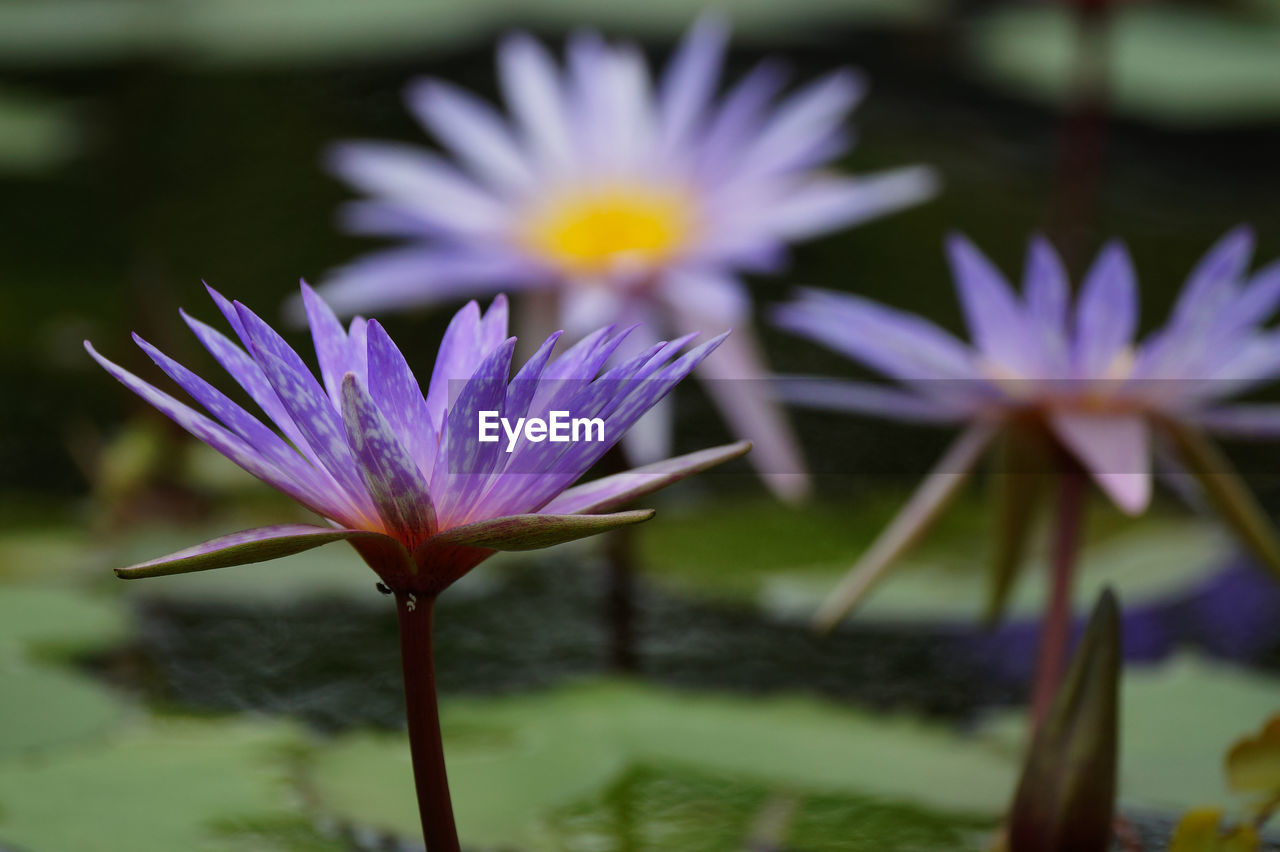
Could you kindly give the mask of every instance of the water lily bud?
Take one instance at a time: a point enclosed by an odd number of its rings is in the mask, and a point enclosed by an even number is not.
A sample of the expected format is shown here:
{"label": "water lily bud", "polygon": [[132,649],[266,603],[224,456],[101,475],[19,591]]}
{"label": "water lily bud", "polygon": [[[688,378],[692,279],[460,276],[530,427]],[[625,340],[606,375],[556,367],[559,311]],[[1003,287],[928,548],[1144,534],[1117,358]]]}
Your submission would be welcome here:
{"label": "water lily bud", "polygon": [[1118,603],[1109,588],[1101,594],[1066,678],[1041,728],[1035,733],[1009,818],[1008,852],[1105,852],[1110,849],[1116,790],[1121,632]]}

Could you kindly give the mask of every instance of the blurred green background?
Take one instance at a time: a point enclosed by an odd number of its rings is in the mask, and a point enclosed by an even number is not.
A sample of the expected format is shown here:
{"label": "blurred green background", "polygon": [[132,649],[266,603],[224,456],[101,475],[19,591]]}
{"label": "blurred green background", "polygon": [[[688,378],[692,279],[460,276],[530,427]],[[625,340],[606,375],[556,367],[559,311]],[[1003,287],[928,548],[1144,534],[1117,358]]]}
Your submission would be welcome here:
{"label": "blurred green background", "polygon": [[[300,276],[312,281],[375,244],[338,234],[332,212],[349,193],[319,167],[325,146],[343,138],[422,139],[400,102],[402,83],[419,73],[445,77],[494,99],[493,40],[516,26],[556,43],[574,26],[639,39],[657,66],[701,7],[691,0],[642,3],[365,0],[0,0],[0,727],[0,851],[393,849],[414,835],[390,608],[353,555],[339,545],[285,562],[125,586],[108,569],[241,526],[296,518],[298,511],[193,443],[102,373],[81,350],[83,338],[143,376],[153,376],[127,337],[133,329],[208,377],[218,371],[176,318],[179,306],[212,320],[201,279],[273,317]],[[440,650],[450,754],[464,839],[478,850],[930,850],[979,848],[1005,803],[1017,761],[1017,728],[1000,711],[1023,701],[1040,572],[1021,587],[1011,626],[992,635],[978,631],[988,518],[977,492],[852,625],[826,641],[810,635],[803,619],[944,445],[946,434],[833,415],[797,414],[806,451],[821,470],[819,501],[804,509],[779,508],[744,470],[712,476],[664,500],[660,518],[640,531],[639,678],[609,677],[599,552],[589,546],[489,564],[442,605]],[[718,5],[735,24],[730,79],[767,54],[782,54],[804,79],[846,64],[866,71],[873,89],[854,117],[860,143],[841,166],[855,173],[925,162],[940,171],[944,190],[933,203],[797,248],[791,274],[750,281],[762,309],[800,284],[859,292],[960,328],[940,241],[951,228],[966,232],[1011,274],[1051,204],[1073,39],[1066,10],[1054,4],[878,0],[732,0]],[[1128,241],[1141,276],[1144,328],[1161,321],[1192,263],[1230,226],[1253,223],[1264,261],[1280,255],[1280,5],[1271,0],[1225,4],[1127,4],[1116,15],[1105,176],[1095,218],[1074,235],[1091,251],[1112,235]],[[1155,849],[1180,811],[1195,804],[1240,807],[1221,779],[1220,754],[1280,706],[1280,596],[1215,531],[1170,503],[1135,525],[1095,512],[1085,586],[1116,583],[1130,614],[1130,657],[1142,666],[1128,679],[1122,801]],[[844,360],[761,325],[769,358],[779,371],[855,372]],[[385,318],[412,363],[429,364],[449,310]],[[680,391],[678,445],[692,449],[727,437],[707,403],[692,386]],[[1280,507],[1274,449],[1252,446],[1235,456],[1269,507]]]}

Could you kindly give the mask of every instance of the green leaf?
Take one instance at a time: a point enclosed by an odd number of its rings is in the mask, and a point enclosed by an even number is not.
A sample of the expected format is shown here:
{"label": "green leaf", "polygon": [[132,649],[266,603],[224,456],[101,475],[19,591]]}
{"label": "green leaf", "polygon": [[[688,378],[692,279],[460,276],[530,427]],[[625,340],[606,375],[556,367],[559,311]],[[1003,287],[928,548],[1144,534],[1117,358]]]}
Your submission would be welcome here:
{"label": "green leaf", "polygon": [[92,597],[69,587],[53,588],[8,584],[0,595],[0,649],[7,645],[18,646],[45,656],[68,657],[74,654],[104,648],[121,641],[127,635],[127,616],[119,601],[108,598]]}
{"label": "green leaf", "polygon": [[[104,689],[91,681],[48,668],[11,664],[0,666],[0,755],[0,767],[5,759],[71,744],[80,744],[101,737],[121,722],[124,716],[123,704]],[[7,811],[4,800],[0,795],[0,812]]]}
{"label": "green leaf", "polygon": [[[1114,23],[1108,35],[1111,103],[1117,111],[1162,123],[1190,126],[1265,120],[1280,114],[1280,89],[1274,85],[1280,74],[1280,26],[1245,17],[1233,18],[1221,13],[1164,4],[1116,6],[1111,13]],[[1032,7],[1006,7],[987,16],[970,30],[967,57],[982,76],[1027,96],[1052,103],[1064,103],[1072,88],[1076,34],[1071,10],[1065,3]]]}
{"label": "green leaf", "polygon": [[[173,852],[180,849],[207,852],[246,852],[273,848],[261,836],[254,838],[254,826],[297,824],[301,813],[290,779],[290,752],[300,747],[303,738],[291,726],[249,722],[154,721],[88,747],[54,751],[35,759],[0,760],[0,830],[6,844],[47,852]],[[336,840],[318,848],[338,852],[345,847]]]}
{"label": "green leaf", "polygon": [[1170,420],[1162,423],[1163,428],[1171,436],[1181,459],[1194,475],[1215,507],[1229,526],[1249,549],[1264,564],[1280,574],[1280,540],[1271,521],[1225,456],[1213,442],[1193,427]]}
{"label": "green leaf", "polygon": [[[968,743],[944,729],[905,719],[886,719],[806,698],[733,697],[669,692],[627,683],[597,682],[524,696],[446,701],[442,712],[451,785],[463,842],[478,847],[561,849],[546,836],[547,820],[622,779],[630,768],[657,767],[663,772],[707,774],[734,779],[741,784],[797,791],[805,796],[870,797],[972,822],[977,814],[991,818],[1003,808],[1012,787],[1013,766],[981,745]],[[418,825],[404,736],[356,734],[340,738],[320,750],[310,767],[309,782],[323,809],[344,820],[413,837]]]}

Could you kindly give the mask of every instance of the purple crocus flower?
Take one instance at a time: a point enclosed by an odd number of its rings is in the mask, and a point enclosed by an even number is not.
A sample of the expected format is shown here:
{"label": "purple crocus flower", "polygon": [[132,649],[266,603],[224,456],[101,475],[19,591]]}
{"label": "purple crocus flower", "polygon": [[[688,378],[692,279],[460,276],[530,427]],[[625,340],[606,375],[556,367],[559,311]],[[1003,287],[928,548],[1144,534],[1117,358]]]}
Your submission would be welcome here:
{"label": "purple crocus flower", "polygon": [[[406,92],[411,113],[443,144],[452,161],[418,148],[379,142],[346,142],[331,153],[332,169],[370,198],[349,205],[342,220],[352,232],[406,239],[406,244],[370,255],[334,272],[320,290],[340,313],[429,304],[500,289],[523,291],[536,340],[558,324],[574,337],[608,322],[643,323],[620,350],[625,355],[651,346],[656,336],[731,327],[739,330],[698,374],[736,432],[756,442],[753,460],[776,492],[797,497],[807,486],[801,459],[782,413],[771,398],[758,347],[749,333],[752,301],[737,272],[775,272],[784,265],[789,243],[854,224],[920,202],[935,191],[932,172],[916,167],[857,179],[821,171],[852,144],[843,121],[865,92],[865,81],[847,69],[831,74],[779,100],[788,76],[777,62],[765,61],[716,101],[728,31],[716,17],[705,17],[691,29],[655,88],[641,52],[633,45],[610,45],[590,31],[570,38],[563,72],[543,47],[527,35],[513,35],[498,48],[498,71],[511,122],[471,95],[439,80],[418,80]],[[640,461],[665,456],[670,442],[670,410],[663,406],[628,436],[627,448]]]}
{"label": "purple crocus flower", "polygon": [[824,621],[843,613],[939,512],[995,437],[1015,428],[1038,431],[1059,454],[1084,469],[1119,508],[1130,515],[1143,512],[1151,499],[1152,434],[1169,440],[1172,459],[1195,476],[1243,539],[1271,564],[1280,565],[1280,552],[1268,523],[1201,429],[1255,437],[1280,437],[1280,408],[1226,403],[1226,399],[1280,377],[1280,333],[1263,327],[1280,305],[1280,263],[1249,274],[1254,236],[1241,227],[1222,238],[1194,268],[1166,326],[1137,342],[1138,296],[1135,270],[1123,245],[1106,245],[1090,268],[1073,303],[1063,261],[1044,239],[1031,241],[1020,297],[991,263],[964,237],[949,238],[947,251],[973,344],[966,344],[927,320],[852,295],[809,290],[775,312],[778,325],[824,344],[897,382],[899,387],[798,377],[783,379],[784,395],[794,403],[919,422],[968,424],[963,434],[825,612]]}
{"label": "purple crocus flower", "polygon": [[[244,348],[213,328],[183,313],[191,330],[267,416],[278,432],[137,335],[136,343],[211,416],[203,415],[102,357],[86,342],[90,354],[118,380],[235,463],[327,520],[328,526],[291,524],[241,532],[117,572],[123,578],[187,572],[276,558],[340,539],[349,540],[388,587],[433,597],[495,551],[544,547],[649,518],[651,511],[603,512],[747,450],[743,444],[696,453],[569,488],[641,416],[724,340],[723,335],[680,355],[690,337],[654,345],[602,374],[602,367],[632,330],[599,329],[557,358],[550,357],[560,334],[552,335],[509,382],[515,339],[507,337],[507,303],[500,295],[484,316],[474,301],[457,313],[446,331],[425,396],[398,349],[378,323],[358,318],[346,329],[310,287],[302,288],[321,372],[319,381],[291,347],[249,308],[209,291]],[[505,436],[493,443],[478,442],[478,413],[486,409],[508,419],[542,417],[557,409],[602,420],[604,441],[521,442],[509,453]]]}

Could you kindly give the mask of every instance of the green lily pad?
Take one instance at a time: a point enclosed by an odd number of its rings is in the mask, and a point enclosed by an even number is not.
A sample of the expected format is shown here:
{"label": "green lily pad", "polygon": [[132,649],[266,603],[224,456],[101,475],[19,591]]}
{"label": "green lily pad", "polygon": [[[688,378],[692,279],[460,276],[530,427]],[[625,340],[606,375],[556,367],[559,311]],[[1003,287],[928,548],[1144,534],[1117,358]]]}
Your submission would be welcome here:
{"label": "green lily pad", "polygon": [[[1275,680],[1229,666],[1183,656],[1155,669],[1127,671],[1122,678],[1120,789],[1121,802],[1132,807],[1179,812],[1195,807],[1217,807],[1238,811],[1242,797],[1229,788],[1224,765],[1224,753],[1245,732],[1253,730],[1280,705],[1280,684]],[[993,718],[983,730],[1012,759],[1021,747],[1025,717],[1020,713],[1009,713]]]}
{"label": "green lily pad", "polygon": [[970,820],[867,797],[805,794],[774,789],[727,775],[646,766],[628,771],[600,793],[554,813],[547,821],[540,847],[569,850],[607,849],[652,852],[671,850],[698,850],[702,852],[738,852],[745,848],[775,848],[783,841],[788,847],[816,852],[878,852],[909,849],[915,852],[944,852],[981,847],[980,839],[991,834],[991,820]]}
{"label": "green lily pad", "polygon": [[[259,65],[387,57],[391,54],[420,55],[422,50],[478,40],[513,25],[542,28],[577,25],[585,21],[610,30],[674,39],[704,8],[698,0],[665,0],[640,6],[596,0],[534,0],[515,4],[502,0],[369,0],[356,4],[335,0],[207,0],[197,3],[174,3],[163,0],[14,0],[0,5],[0,51],[8,60],[40,65],[94,63],[148,54],[190,63]],[[823,23],[912,23],[937,17],[946,8],[943,0],[796,0],[783,6],[768,0],[733,0],[722,7],[742,34],[776,38],[779,27],[796,32],[822,32]]]}
{"label": "green lily pad", "polygon": [[81,572],[86,561],[85,536],[82,529],[66,527],[7,529],[0,537],[0,582],[30,582],[62,585],[68,577]]}
{"label": "green lily pad", "polygon": [[[1179,7],[1173,4],[1136,5],[1116,8],[1110,36],[1111,102],[1118,111],[1157,122],[1187,126],[1265,120],[1280,115],[1280,88],[1274,83],[1280,76],[1280,25],[1246,17],[1234,18],[1212,12]],[[969,36],[969,58],[981,75],[1022,95],[1052,103],[1062,103],[1070,94],[1075,48],[1075,28],[1066,4],[1044,4],[1033,7],[1005,7],[977,23]]]}
{"label": "green lily pad", "polygon": [[[867,504],[827,503],[792,510],[758,500],[723,500],[698,512],[682,515],[667,513],[638,531],[645,570],[663,583],[686,592],[757,603],[780,617],[807,620],[885,523],[897,506],[881,499]],[[1089,536],[1084,549],[1078,601],[1082,610],[1109,583],[1128,607],[1176,596],[1203,581],[1207,570],[1232,546],[1226,534],[1212,523],[1154,515],[1138,520],[1122,519],[1099,505],[1088,521]],[[976,499],[959,503],[874,591],[853,618],[871,621],[977,621],[986,607],[991,530],[988,508]],[[1044,543],[1033,539],[1027,567],[1012,593],[1006,613],[1014,618],[1038,615],[1048,575]]]}
{"label": "green lily pad", "polygon": [[63,745],[91,740],[111,730],[124,716],[123,704],[103,688],[86,679],[51,669],[12,664],[0,665],[0,762],[15,756]]}
{"label": "green lily pad", "polygon": [[[300,746],[296,730],[276,723],[185,721],[156,721],[89,748],[69,749],[43,756],[0,761],[0,835],[6,843],[43,852],[172,852],[176,850],[207,850],[211,852],[240,852],[286,848],[275,843],[282,826],[298,826],[303,816],[291,785],[289,751]],[[336,851],[343,848],[337,841],[319,848]]]}
{"label": "green lily pad", "polygon": [[[663,771],[717,774],[771,790],[799,791],[806,796],[870,797],[965,820],[996,815],[1007,802],[1015,771],[1012,763],[941,729],[910,720],[881,718],[804,698],[751,698],[673,693],[625,683],[597,682],[531,695],[490,700],[457,700],[446,703],[443,719],[452,790],[461,833],[466,843],[481,847],[564,848],[547,842],[548,819],[588,797],[598,796],[629,769],[659,766]],[[340,819],[411,837],[418,829],[406,743],[403,736],[359,734],[341,738],[319,751],[311,767],[310,782],[321,807]]]}
{"label": "green lily pad", "polygon": [[107,647],[120,641],[127,633],[127,616],[119,601],[87,595],[74,589],[18,585],[6,585],[0,597],[0,649],[7,645],[21,647],[46,656],[63,657],[86,651]]}

